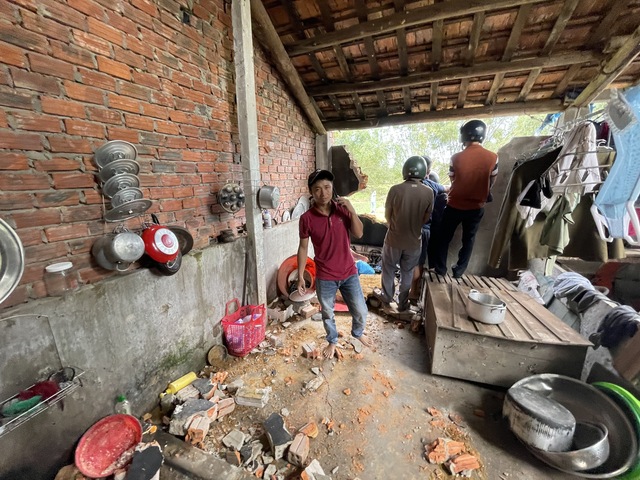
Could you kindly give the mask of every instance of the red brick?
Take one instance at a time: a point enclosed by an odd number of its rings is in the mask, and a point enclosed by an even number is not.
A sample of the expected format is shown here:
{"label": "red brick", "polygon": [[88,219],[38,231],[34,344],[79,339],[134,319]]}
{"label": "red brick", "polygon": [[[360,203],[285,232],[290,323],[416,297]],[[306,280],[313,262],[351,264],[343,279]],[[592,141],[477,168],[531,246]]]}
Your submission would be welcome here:
{"label": "red brick", "polygon": [[185,139],[181,137],[167,137],[164,145],[169,148],[184,149],[187,147],[186,139]]}
{"label": "red brick", "polygon": [[185,136],[198,137],[200,134],[200,130],[198,127],[189,125],[180,125],[180,130],[181,134]]}
{"label": "red brick", "polygon": [[57,115],[81,118],[85,118],[85,114],[84,105],[74,101],[67,101],[55,98],[47,97],[42,97],[41,100],[42,108],[43,112]]}
{"label": "red brick", "polygon": [[206,142],[204,139],[198,138],[187,138],[187,144],[188,148],[193,149],[205,149],[206,147]]}
{"label": "red brick", "polygon": [[35,196],[34,206],[41,208],[74,205],[78,205],[80,202],[80,197],[78,192],[73,190],[68,190],[64,191],[55,191],[36,193]]}
{"label": "red brick", "polygon": [[66,5],[56,0],[38,0],[38,10],[40,14],[57,22],[74,27],[82,29],[85,28],[87,21],[86,15],[70,8]]}
{"label": "red brick", "polygon": [[138,9],[139,9],[151,16],[154,17],[158,16],[158,10],[152,1],[148,0],[131,0],[131,4]]}
{"label": "red brick", "polygon": [[96,179],[91,173],[78,173],[74,172],[72,173],[52,173],[54,187],[57,189],[77,189],[87,187],[92,187],[96,185]]}
{"label": "red brick", "polygon": [[107,41],[92,34],[79,30],[73,30],[73,35],[76,44],[80,47],[85,48],[95,53],[107,56],[111,55],[111,45]]}
{"label": "red brick", "polygon": [[7,85],[11,86],[12,85],[11,78],[9,74],[9,69],[5,66],[0,66],[0,85]]}
{"label": "red brick", "polygon": [[138,24],[123,16],[120,12],[108,11],[107,14],[107,23],[115,28],[121,32],[137,32]]}
{"label": "red brick", "polygon": [[74,67],[72,64],[46,56],[35,53],[29,53],[28,55],[32,71],[52,75],[59,77],[70,79],[74,79]]}
{"label": "red brick", "polygon": [[87,103],[91,103],[103,105],[104,103],[104,95],[102,90],[75,82],[68,81],[64,81],[64,86],[67,97],[75,100],[79,100]]}
{"label": "red brick", "polygon": [[[53,38],[62,41],[69,41],[71,29],[52,20],[47,19],[42,16],[26,10],[21,10],[22,24],[25,29],[42,34],[49,38]],[[32,1],[33,5],[37,5],[38,4]]]}
{"label": "red brick", "polygon": [[180,198],[189,197],[193,196],[193,188],[191,187],[182,187],[178,188],[174,188],[173,191],[173,197],[176,198]]}
{"label": "red brick", "polygon": [[105,123],[116,124],[122,124],[122,116],[121,112],[105,108],[88,107],[87,110],[88,114],[88,118],[94,121]]}
{"label": "red brick", "polygon": [[[195,163],[180,162],[176,164],[176,173],[196,173],[196,168],[197,164]],[[185,179],[184,184],[192,184],[200,182],[200,178],[193,175],[189,181],[186,176]]]}
{"label": "red brick", "polygon": [[45,228],[45,236],[49,242],[53,242],[86,237],[89,233],[86,223],[76,223],[76,224],[60,226]]}
{"label": "red brick", "polygon": [[46,209],[40,209],[27,212],[16,212],[11,215],[18,229],[34,227],[39,227],[47,225],[56,225],[60,223],[61,219],[60,211],[56,208],[50,208]]}
{"label": "red brick", "polygon": [[88,18],[88,31],[93,34],[115,45],[123,46],[124,37],[122,31],[119,30],[102,21],[95,18]]}
{"label": "red brick", "polygon": [[26,52],[22,49],[6,43],[0,41],[0,57],[3,63],[20,67],[27,67],[27,59],[25,54]]}
{"label": "red brick", "polygon": [[64,223],[85,222],[93,220],[99,220],[103,218],[103,209],[101,205],[97,205],[91,206],[83,205],[81,206],[62,208],[62,222]]}
{"label": "red brick", "polygon": [[21,153],[2,153],[2,160],[0,163],[0,170],[28,170],[29,168],[28,158],[25,154]]}
{"label": "red brick", "polygon": [[125,39],[126,47],[130,50],[147,58],[153,60],[155,59],[152,46],[141,41],[137,38],[129,34],[125,34]]}
{"label": "red brick", "polygon": [[165,212],[170,211],[176,211],[181,210],[182,206],[182,201],[180,200],[161,200],[160,203],[161,211]]}
{"label": "red brick", "polygon": [[30,92],[16,91],[14,88],[10,91],[3,91],[3,89],[0,89],[0,105],[10,107],[32,110],[33,108],[33,99],[34,95]]}
{"label": "red brick", "polygon": [[16,25],[7,24],[3,24],[0,30],[0,40],[16,46],[24,48],[26,50],[34,52],[47,53],[48,49],[47,39],[42,35],[28,31],[21,27]]}
{"label": "red brick", "polygon": [[90,137],[105,138],[105,130],[103,125],[98,123],[90,122],[84,120],[66,119],[65,124],[66,132],[71,135],[76,135]]}
{"label": "red brick", "polygon": [[160,90],[161,86],[160,81],[157,76],[142,72],[139,72],[134,70],[132,74],[133,74],[133,82],[138,85],[143,85],[149,87],[153,89]]}
{"label": "red brick", "polygon": [[112,91],[115,91],[116,85],[116,80],[111,76],[106,74],[79,68],[79,72],[81,76],[83,83],[91,86]]}
{"label": "red brick", "polygon": [[47,115],[39,114],[35,112],[28,112],[23,111],[19,112],[12,112],[11,116],[13,119],[12,124],[16,130],[40,131],[56,133],[62,131],[61,125],[61,121],[58,117]]}
{"label": "red brick", "polygon": [[82,166],[82,161],[77,158],[69,158],[55,157],[57,158],[37,160],[33,162],[34,166],[37,171],[47,172],[58,171],[67,171],[80,170]]}
{"label": "red brick", "polygon": [[128,141],[134,144],[138,142],[138,132],[127,128],[120,128],[108,126],[110,127],[107,127],[108,131],[108,140],[123,140]]}
{"label": "red brick", "polygon": [[15,191],[17,192],[0,193],[0,210],[5,211],[9,210],[13,211],[23,209],[27,209],[31,208],[33,203],[33,199],[32,194],[19,191]]}
{"label": "red brick", "polygon": [[50,42],[52,50],[52,55],[57,58],[68,62],[72,64],[85,66],[93,69],[95,66],[94,54],[85,49],[79,48],[71,44],[51,40]]}
{"label": "red brick", "polygon": [[[174,100],[171,94],[159,91],[153,91],[151,95],[151,102],[154,104],[174,108]],[[166,84],[166,82],[163,82],[163,89]]]}
{"label": "red brick", "polygon": [[179,135],[179,126],[174,123],[160,120],[156,120],[156,131],[167,134],[175,135]]}
{"label": "red brick", "polygon": [[164,188],[161,187],[157,188],[150,188],[148,198],[153,199],[161,199],[172,198],[173,196],[173,190],[170,188]]}
{"label": "red brick", "polygon": [[66,0],[66,2],[70,7],[75,9],[85,14],[90,17],[98,19],[104,19],[105,15],[105,11],[103,7],[91,0]]}
{"label": "red brick", "polygon": [[66,242],[68,246],[69,250],[72,254],[89,253],[95,240],[92,238],[88,238],[86,239],[77,239]]}
{"label": "red brick", "polygon": [[136,53],[132,51],[127,50],[117,46],[114,46],[115,58],[116,60],[125,64],[142,70],[146,70],[145,57]]}
{"label": "red brick", "polygon": [[176,109],[181,110],[188,112],[193,112],[195,109],[195,105],[192,101],[183,99],[181,98],[177,98],[176,97],[175,102]]}
{"label": "red brick", "polygon": [[40,151],[44,149],[40,135],[33,133],[23,133],[8,131],[0,131],[0,149],[32,150]]}
{"label": "red brick", "polygon": [[53,259],[64,257],[68,252],[66,244],[62,242],[53,242],[55,243],[44,244],[40,244],[36,246],[30,246],[25,249],[25,257],[29,259],[29,263],[49,262]]}
{"label": "red brick", "polygon": [[90,142],[85,139],[73,139],[63,135],[47,136],[50,146],[50,152],[71,153],[94,153]]}
{"label": "red brick", "polygon": [[60,87],[58,82],[55,77],[42,75],[41,74],[29,72],[25,70],[16,68],[11,68],[11,73],[15,87],[20,88],[24,88],[54,95],[58,95],[60,92]]}
{"label": "red brick", "polygon": [[139,86],[133,83],[128,82],[118,81],[118,86],[117,90],[119,94],[143,100],[148,101],[150,97],[150,92],[148,88],[143,86]]}
{"label": "red brick", "polygon": [[141,102],[140,104],[142,107],[142,113],[147,116],[162,119],[166,119],[169,117],[169,113],[168,109],[162,106],[144,103]]}
{"label": "red brick", "polygon": [[128,80],[132,79],[131,78],[131,70],[129,66],[123,63],[115,61],[105,57],[99,56],[97,57],[98,63],[98,71],[105,73],[121,78]]}
{"label": "red brick", "polygon": [[136,129],[140,130],[153,131],[154,129],[154,123],[153,119],[136,115],[125,114],[125,123],[127,127]]}
{"label": "red brick", "polygon": [[134,113],[139,113],[140,109],[140,102],[134,99],[111,93],[108,93],[108,105],[110,108],[114,108]]}
{"label": "red brick", "polygon": [[[7,297],[3,302],[2,306],[3,308],[8,307],[19,305],[28,301],[29,299],[29,293],[27,285],[23,284],[17,286]],[[24,278],[20,281],[25,282]]]}
{"label": "red brick", "polygon": [[0,110],[0,128],[8,128],[8,120],[6,111],[2,110]]}

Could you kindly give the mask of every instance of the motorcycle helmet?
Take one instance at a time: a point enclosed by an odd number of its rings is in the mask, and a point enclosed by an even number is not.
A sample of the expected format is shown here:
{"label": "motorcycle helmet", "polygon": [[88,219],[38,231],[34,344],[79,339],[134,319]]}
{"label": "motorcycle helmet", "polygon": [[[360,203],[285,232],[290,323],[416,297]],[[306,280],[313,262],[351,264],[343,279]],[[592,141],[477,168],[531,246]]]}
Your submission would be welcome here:
{"label": "motorcycle helmet", "polygon": [[408,158],[405,162],[403,166],[402,173],[404,180],[411,178],[417,178],[421,180],[424,179],[427,173],[427,164],[425,160],[422,156],[413,156]]}
{"label": "motorcycle helmet", "polygon": [[484,141],[486,134],[486,124],[479,120],[471,120],[464,124],[460,129],[460,137],[462,142],[477,142],[481,143]]}

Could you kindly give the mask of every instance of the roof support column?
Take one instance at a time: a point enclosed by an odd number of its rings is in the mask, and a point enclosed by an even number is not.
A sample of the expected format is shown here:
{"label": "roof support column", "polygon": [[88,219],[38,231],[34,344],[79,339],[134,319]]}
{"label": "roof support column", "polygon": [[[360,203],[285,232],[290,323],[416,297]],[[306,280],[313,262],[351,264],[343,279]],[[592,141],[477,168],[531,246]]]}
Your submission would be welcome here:
{"label": "roof support column", "polygon": [[241,301],[253,304],[263,304],[267,301],[265,276],[260,272],[265,272],[264,249],[264,239],[261,212],[257,202],[257,192],[260,186],[260,177],[254,67],[250,0],[235,0],[231,2],[233,34],[236,94],[244,189],[246,193],[246,219],[248,235],[246,239],[245,291],[247,296]]}

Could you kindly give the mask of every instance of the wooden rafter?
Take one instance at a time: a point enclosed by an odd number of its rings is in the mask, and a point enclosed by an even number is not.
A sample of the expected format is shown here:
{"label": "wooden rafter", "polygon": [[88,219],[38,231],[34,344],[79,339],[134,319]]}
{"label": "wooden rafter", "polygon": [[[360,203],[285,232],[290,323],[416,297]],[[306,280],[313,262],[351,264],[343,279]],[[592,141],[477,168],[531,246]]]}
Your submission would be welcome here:
{"label": "wooden rafter", "polygon": [[288,51],[291,57],[329,48],[333,46],[347,43],[371,36],[391,32],[401,28],[406,28],[417,25],[423,25],[439,20],[463,17],[477,13],[514,7],[524,4],[540,3],[547,0],[453,0],[441,3],[437,3],[408,11],[398,12],[394,14],[307,39],[302,40],[291,46]]}
{"label": "wooden rafter", "polygon": [[[405,76],[408,72],[408,60],[407,49],[406,34],[406,30],[404,27],[398,29],[396,33],[397,39],[398,54],[400,67],[400,75]],[[404,0],[394,0],[395,10],[401,12],[404,8]]]}
{"label": "wooden rafter", "polygon": [[541,55],[546,55],[550,54],[563,32],[580,0],[567,0],[564,4],[562,9],[558,17],[542,51]]}
{"label": "wooden rafter", "polygon": [[555,112],[563,110],[562,100],[544,100],[531,102],[519,102],[508,104],[459,109],[428,111],[406,115],[394,115],[376,119],[361,121],[329,121],[324,124],[327,130],[343,130],[372,128],[406,124],[469,118],[474,118],[528,113],[529,114]]}
{"label": "wooden rafter", "polygon": [[438,70],[441,61],[442,55],[442,48],[443,26],[443,20],[437,20],[433,22],[432,31],[432,70]]}
{"label": "wooden rafter", "polygon": [[572,105],[579,107],[587,105],[597,97],[634,59],[640,52],[640,25],[636,29],[616,52],[611,55],[601,68],[600,73],[593,79],[576,99]]}
{"label": "wooden rafter", "polygon": [[468,89],[469,85],[469,79],[467,78],[463,78],[465,79],[462,79],[460,84],[456,106],[459,109],[463,108],[465,103]]}
{"label": "wooden rafter", "polygon": [[509,62],[488,62],[470,67],[454,67],[434,72],[420,73],[397,78],[363,82],[349,84],[345,83],[308,88],[309,94],[313,96],[333,94],[349,94],[355,92],[359,93],[390,89],[397,89],[412,86],[419,86],[434,82],[458,80],[475,77],[530,70],[534,68],[551,68],[575,64],[597,62],[602,56],[592,52],[577,52],[573,53],[561,54],[544,58],[516,59]]}
{"label": "wooden rafter", "polygon": [[326,131],[315,108],[318,108],[314,101],[310,99],[300,78],[295,68],[291,62],[277,33],[267,13],[261,0],[251,0],[251,9],[253,32],[258,40],[272,56],[272,60],[278,71],[296,99],[309,120],[316,133],[321,134],[326,134]]}
{"label": "wooden rafter", "polygon": [[431,111],[435,111],[437,110],[438,94],[438,82],[433,82],[432,84],[431,82],[430,97],[430,109]]}
{"label": "wooden rafter", "polygon": [[581,70],[581,65],[576,64],[571,66],[570,66],[567,72],[557,85],[552,95],[553,98],[556,98],[564,94],[568,86],[571,81],[577,74]]}
{"label": "wooden rafter", "polygon": [[527,96],[533,87],[537,79],[541,72],[541,68],[533,68],[530,72],[526,81],[522,88],[518,97],[518,101],[526,101]]}
{"label": "wooden rafter", "polygon": [[608,38],[613,26],[616,21],[628,7],[631,0],[612,0],[610,7],[607,14],[604,18],[589,36],[588,46],[591,47],[598,45],[604,42],[606,38]]}
{"label": "wooden rafter", "polygon": [[485,16],[484,12],[479,12],[474,15],[474,19],[469,42],[464,62],[466,66],[470,66],[474,63],[476,52],[478,46],[483,25],[485,20]]}

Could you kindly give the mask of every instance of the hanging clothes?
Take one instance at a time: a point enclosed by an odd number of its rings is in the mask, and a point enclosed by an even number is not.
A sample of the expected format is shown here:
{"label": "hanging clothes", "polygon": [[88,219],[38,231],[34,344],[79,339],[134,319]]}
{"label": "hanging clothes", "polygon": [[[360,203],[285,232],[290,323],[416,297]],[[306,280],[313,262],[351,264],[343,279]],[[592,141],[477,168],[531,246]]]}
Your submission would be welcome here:
{"label": "hanging clothes", "polygon": [[541,232],[540,243],[549,247],[549,255],[562,255],[570,240],[569,231],[569,225],[575,224],[572,214],[579,203],[581,198],[580,194],[575,192],[562,195],[557,197],[555,202],[548,214]]}

